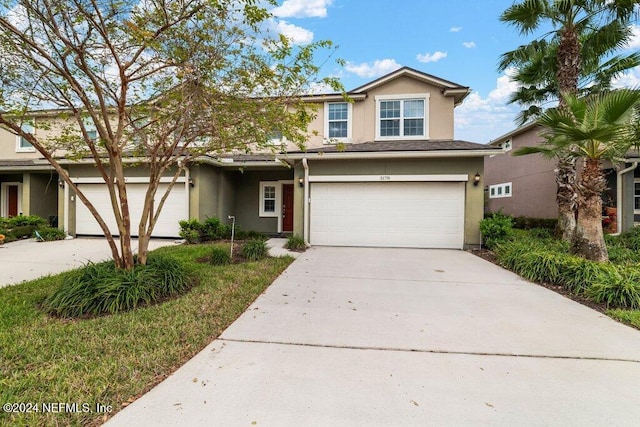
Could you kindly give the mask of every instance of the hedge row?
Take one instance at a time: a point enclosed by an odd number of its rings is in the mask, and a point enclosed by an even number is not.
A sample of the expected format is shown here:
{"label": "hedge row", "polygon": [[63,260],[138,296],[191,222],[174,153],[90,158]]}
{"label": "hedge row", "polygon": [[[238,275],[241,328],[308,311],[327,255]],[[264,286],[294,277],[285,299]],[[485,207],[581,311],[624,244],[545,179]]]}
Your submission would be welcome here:
{"label": "hedge row", "polygon": [[604,303],[609,307],[640,309],[640,267],[636,265],[623,265],[611,263],[596,263],[567,253],[566,246],[562,242],[529,238],[520,238],[512,240],[503,241],[495,246],[495,252],[501,265],[529,280],[536,282],[544,282],[560,285],[573,293],[583,295],[592,300],[599,303]]}

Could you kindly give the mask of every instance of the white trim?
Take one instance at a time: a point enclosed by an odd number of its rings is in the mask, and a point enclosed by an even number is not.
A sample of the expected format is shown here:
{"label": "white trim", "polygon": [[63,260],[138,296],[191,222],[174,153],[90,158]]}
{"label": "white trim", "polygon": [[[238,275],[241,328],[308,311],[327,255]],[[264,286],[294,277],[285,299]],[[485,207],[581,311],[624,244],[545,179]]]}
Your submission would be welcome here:
{"label": "white trim", "polygon": [[313,175],[308,177],[308,182],[312,183],[315,182],[465,182],[469,181],[469,176],[465,174],[435,174],[431,175]]}
{"label": "white trim", "polygon": [[[281,199],[282,187],[279,181],[259,181],[259,217],[267,217],[278,218],[278,223],[281,223],[281,203]],[[274,188],[274,212],[264,212],[264,188],[268,186]],[[280,206],[280,209],[277,207]]]}
{"label": "white trim", "polygon": [[[323,141],[325,144],[346,143],[352,143],[352,135],[353,113],[352,103],[344,101],[339,101],[337,102],[324,102],[324,136]],[[347,104],[347,136],[337,138],[329,136],[329,104]]]}
{"label": "white trim", "polygon": [[501,198],[505,198],[512,197],[513,191],[513,186],[512,182],[503,183],[489,186],[489,199]]}
{"label": "white trim", "polygon": [[310,206],[309,179],[309,167],[308,163],[307,158],[302,158],[302,163],[304,170],[304,183],[303,216],[303,238],[306,245],[310,246],[309,237]]}
{"label": "white trim", "polygon": [[466,89],[468,92],[469,89],[447,81],[434,76],[429,75],[413,70],[405,68],[400,69],[372,82],[358,88],[353,91],[355,93],[360,93],[369,91],[369,90],[379,86],[402,75],[409,75],[423,81],[443,87],[450,90]]}
{"label": "white trim", "polygon": [[8,214],[9,196],[8,187],[13,186],[18,186],[17,204],[18,216],[22,213],[22,182],[3,182],[0,187],[0,191],[2,200],[2,208],[0,212],[0,216],[7,218]]}
{"label": "white trim", "polygon": [[636,198],[640,197],[640,194],[637,194],[635,190],[635,185],[640,183],[640,178],[634,178],[634,205],[633,203],[634,209],[634,214],[636,215],[640,215],[640,210],[636,210],[635,207],[635,202]]}
{"label": "white trim", "polygon": [[[429,124],[429,107],[430,93],[415,93],[413,94],[375,95],[375,113],[376,141],[401,140],[421,140],[430,139]],[[381,122],[380,113],[380,101],[400,101],[400,115],[398,119],[400,123],[400,135],[396,136],[381,136],[381,130],[380,126]],[[423,121],[423,135],[404,135],[404,120],[409,118],[404,118],[404,102],[413,100],[421,100],[424,102]]]}
{"label": "white trim", "polygon": [[[96,177],[76,177],[72,178],[72,182],[76,184],[105,184],[105,182],[102,178]],[[125,177],[125,184],[149,183],[150,181],[148,177]],[[159,183],[163,184],[166,183],[170,183],[173,179],[172,177],[162,177]],[[176,181],[176,183],[182,183],[189,182],[187,178],[181,175]]]}
{"label": "white trim", "polygon": [[63,231],[67,234],[69,234],[70,220],[70,189],[68,184],[64,181],[64,208],[63,206],[64,212],[64,222]]}

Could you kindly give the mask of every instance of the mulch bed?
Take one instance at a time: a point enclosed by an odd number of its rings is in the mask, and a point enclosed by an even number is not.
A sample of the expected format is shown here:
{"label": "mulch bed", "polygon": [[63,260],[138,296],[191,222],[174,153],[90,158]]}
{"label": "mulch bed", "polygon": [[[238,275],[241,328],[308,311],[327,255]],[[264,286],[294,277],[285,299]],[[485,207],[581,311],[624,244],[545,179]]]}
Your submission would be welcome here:
{"label": "mulch bed", "polygon": [[[606,305],[607,304],[594,302],[581,295],[574,294],[560,285],[544,282],[540,283],[525,279],[530,282],[546,288],[564,296],[572,300],[602,313],[605,315],[608,309]],[[499,263],[495,254],[493,251],[484,248],[479,250],[477,249],[467,250],[471,253],[490,262],[503,268]]]}

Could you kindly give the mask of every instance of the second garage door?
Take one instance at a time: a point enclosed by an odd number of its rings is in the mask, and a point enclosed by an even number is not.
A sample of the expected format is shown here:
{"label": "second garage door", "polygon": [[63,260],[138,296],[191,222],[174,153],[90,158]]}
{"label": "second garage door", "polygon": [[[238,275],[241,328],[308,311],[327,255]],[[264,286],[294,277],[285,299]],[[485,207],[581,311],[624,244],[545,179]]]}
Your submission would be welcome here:
{"label": "second garage door", "polygon": [[[176,184],[172,189],[163,207],[158,221],[152,233],[153,237],[179,237],[179,221],[188,218],[188,202],[184,184]],[[92,203],[104,219],[113,234],[118,234],[118,232],[107,189],[104,184],[79,184],[80,189]],[[142,210],[145,194],[148,184],[127,184],[129,202],[131,218],[131,234],[138,236],[138,225],[142,214]],[[80,200],[76,198],[76,234],[85,235],[104,235],[94,217]],[[168,186],[168,184],[160,184],[156,196],[158,203]]]}
{"label": "second garage door", "polygon": [[464,207],[465,185],[461,182],[367,182],[323,183],[311,183],[310,200],[310,243],[315,245],[392,247],[433,248],[447,248],[462,249],[464,241]]}

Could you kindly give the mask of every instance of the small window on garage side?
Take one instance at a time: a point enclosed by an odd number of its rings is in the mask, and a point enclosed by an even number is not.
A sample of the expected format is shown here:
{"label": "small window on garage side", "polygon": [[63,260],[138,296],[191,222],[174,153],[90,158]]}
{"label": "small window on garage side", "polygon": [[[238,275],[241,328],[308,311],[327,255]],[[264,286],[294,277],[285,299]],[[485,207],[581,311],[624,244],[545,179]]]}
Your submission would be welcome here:
{"label": "small window on garage side", "polygon": [[277,207],[278,193],[278,186],[276,182],[260,182],[260,210],[259,215],[262,217],[277,217],[278,215]]}
{"label": "small window on garage side", "polygon": [[509,183],[505,183],[493,185],[490,186],[489,193],[489,198],[497,198],[512,197],[512,184],[510,181]]}

